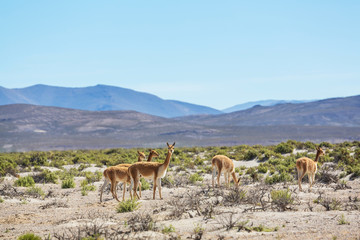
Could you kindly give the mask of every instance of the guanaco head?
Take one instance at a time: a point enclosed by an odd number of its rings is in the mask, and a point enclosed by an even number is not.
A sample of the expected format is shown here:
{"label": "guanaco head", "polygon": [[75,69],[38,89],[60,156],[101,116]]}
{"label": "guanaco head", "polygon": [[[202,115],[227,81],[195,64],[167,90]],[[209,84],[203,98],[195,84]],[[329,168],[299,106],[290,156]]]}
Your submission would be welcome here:
{"label": "guanaco head", "polygon": [[144,160],[145,158],[145,154],[142,152],[137,151],[138,155],[138,162],[140,162]]}
{"label": "guanaco head", "polygon": [[316,149],[317,151],[315,161],[316,163],[319,157],[324,155],[325,153],[325,152],[322,148],[318,147]]}
{"label": "guanaco head", "polygon": [[149,155],[148,161],[151,161],[150,156],[155,157],[159,157],[159,155],[155,150],[149,149],[150,152]]}
{"label": "guanaco head", "polygon": [[170,146],[167,142],[168,150],[169,152],[170,150],[172,154],[173,153],[175,144],[175,142],[171,145]]}

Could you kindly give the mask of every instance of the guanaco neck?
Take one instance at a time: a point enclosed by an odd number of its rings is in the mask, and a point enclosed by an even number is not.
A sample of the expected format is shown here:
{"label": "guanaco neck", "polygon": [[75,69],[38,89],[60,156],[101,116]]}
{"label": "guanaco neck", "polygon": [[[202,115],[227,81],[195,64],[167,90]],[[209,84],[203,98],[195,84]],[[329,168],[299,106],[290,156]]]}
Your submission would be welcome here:
{"label": "guanaco neck", "polygon": [[315,160],[313,161],[316,162],[317,162],[320,156],[320,151],[318,149]]}
{"label": "guanaco neck", "polygon": [[154,152],[150,152],[150,153],[148,157],[147,162],[150,162],[152,160],[153,156],[155,153]]}
{"label": "guanaco neck", "polygon": [[167,155],[167,156],[163,164],[161,164],[167,168],[169,165],[172,153],[172,152],[169,148]]}
{"label": "guanaco neck", "polygon": [[138,162],[142,162],[141,156],[139,154],[138,158]]}

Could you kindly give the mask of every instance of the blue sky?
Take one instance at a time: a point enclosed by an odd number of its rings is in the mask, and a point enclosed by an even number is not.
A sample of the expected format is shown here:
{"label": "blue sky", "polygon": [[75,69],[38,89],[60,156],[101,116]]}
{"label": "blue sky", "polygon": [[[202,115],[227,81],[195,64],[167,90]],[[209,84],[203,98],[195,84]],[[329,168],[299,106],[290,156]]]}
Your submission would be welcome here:
{"label": "blue sky", "polygon": [[128,88],[154,94],[165,99],[174,99],[222,109],[244,102],[268,99],[300,100],[347,96],[360,94],[360,1],[333,1],[329,0],[307,1],[276,1],[136,1],[16,1],[0,1],[0,86],[8,88],[20,88],[38,84],[69,87],[80,87],[104,84]]}

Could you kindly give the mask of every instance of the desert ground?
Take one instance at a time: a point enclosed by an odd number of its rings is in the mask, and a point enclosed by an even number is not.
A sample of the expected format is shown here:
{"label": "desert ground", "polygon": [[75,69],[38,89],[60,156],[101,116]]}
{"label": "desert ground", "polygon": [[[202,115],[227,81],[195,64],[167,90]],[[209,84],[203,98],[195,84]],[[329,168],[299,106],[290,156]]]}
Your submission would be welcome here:
{"label": "desert ground", "polygon": [[[108,186],[104,192],[102,203],[99,199],[103,179],[94,182],[95,190],[82,195],[81,182],[85,177],[75,177],[76,188],[63,189],[60,183],[35,184],[43,190],[43,195],[29,193],[25,187],[16,187],[13,182],[17,179],[9,175],[2,179],[0,186],[0,195],[3,201],[0,205],[0,239],[16,239],[24,233],[33,233],[43,239],[206,239],[360,239],[360,179],[349,179],[325,184],[317,181],[310,192],[308,188],[309,184],[304,180],[303,192],[299,192],[297,182],[267,185],[260,181],[254,182],[246,176],[242,176],[239,188],[233,187],[225,188],[223,174],[221,178],[222,186],[211,188],[211,174],[205,173],[202,180],[190,183],[186,174],[181,171],[176,171],[177,166],[171,166],[167,173],[167,177],[171,176],[174,181],[163,181],[162,188],[163,199],[159,199],[159,195],[156,191],[156,199],[152,200],[152,184],[149,190],[143,190],[139,206],[135,211],[122,213],[117,212],[119,204],[112,196]],[[289,202],[275,202],[270,195],[273,190],[282,190],[291,196]],[[255,161],[234,161],[236,166],[252,167],[259,163]],[[101,172],[106,168],[90,166],[82,171]],[[117,190],[120,201],[122,197],[121,183]],[[35,172],[22,172],[21,176],[37,174]],[[125,197],[129,199],[128,190]],[[79,167],[75,165],[67,168]],[[49,170],[56,171],[55,167]]]}

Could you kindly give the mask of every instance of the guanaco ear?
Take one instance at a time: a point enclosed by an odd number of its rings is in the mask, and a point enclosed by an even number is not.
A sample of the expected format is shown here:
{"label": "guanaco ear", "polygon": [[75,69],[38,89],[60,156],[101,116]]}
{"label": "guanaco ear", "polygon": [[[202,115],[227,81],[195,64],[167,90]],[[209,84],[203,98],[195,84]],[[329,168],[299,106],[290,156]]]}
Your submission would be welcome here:
{"label": "guanaco ear", "polygon": [[175,142],[174,142],[172,146],[175,146]]}

